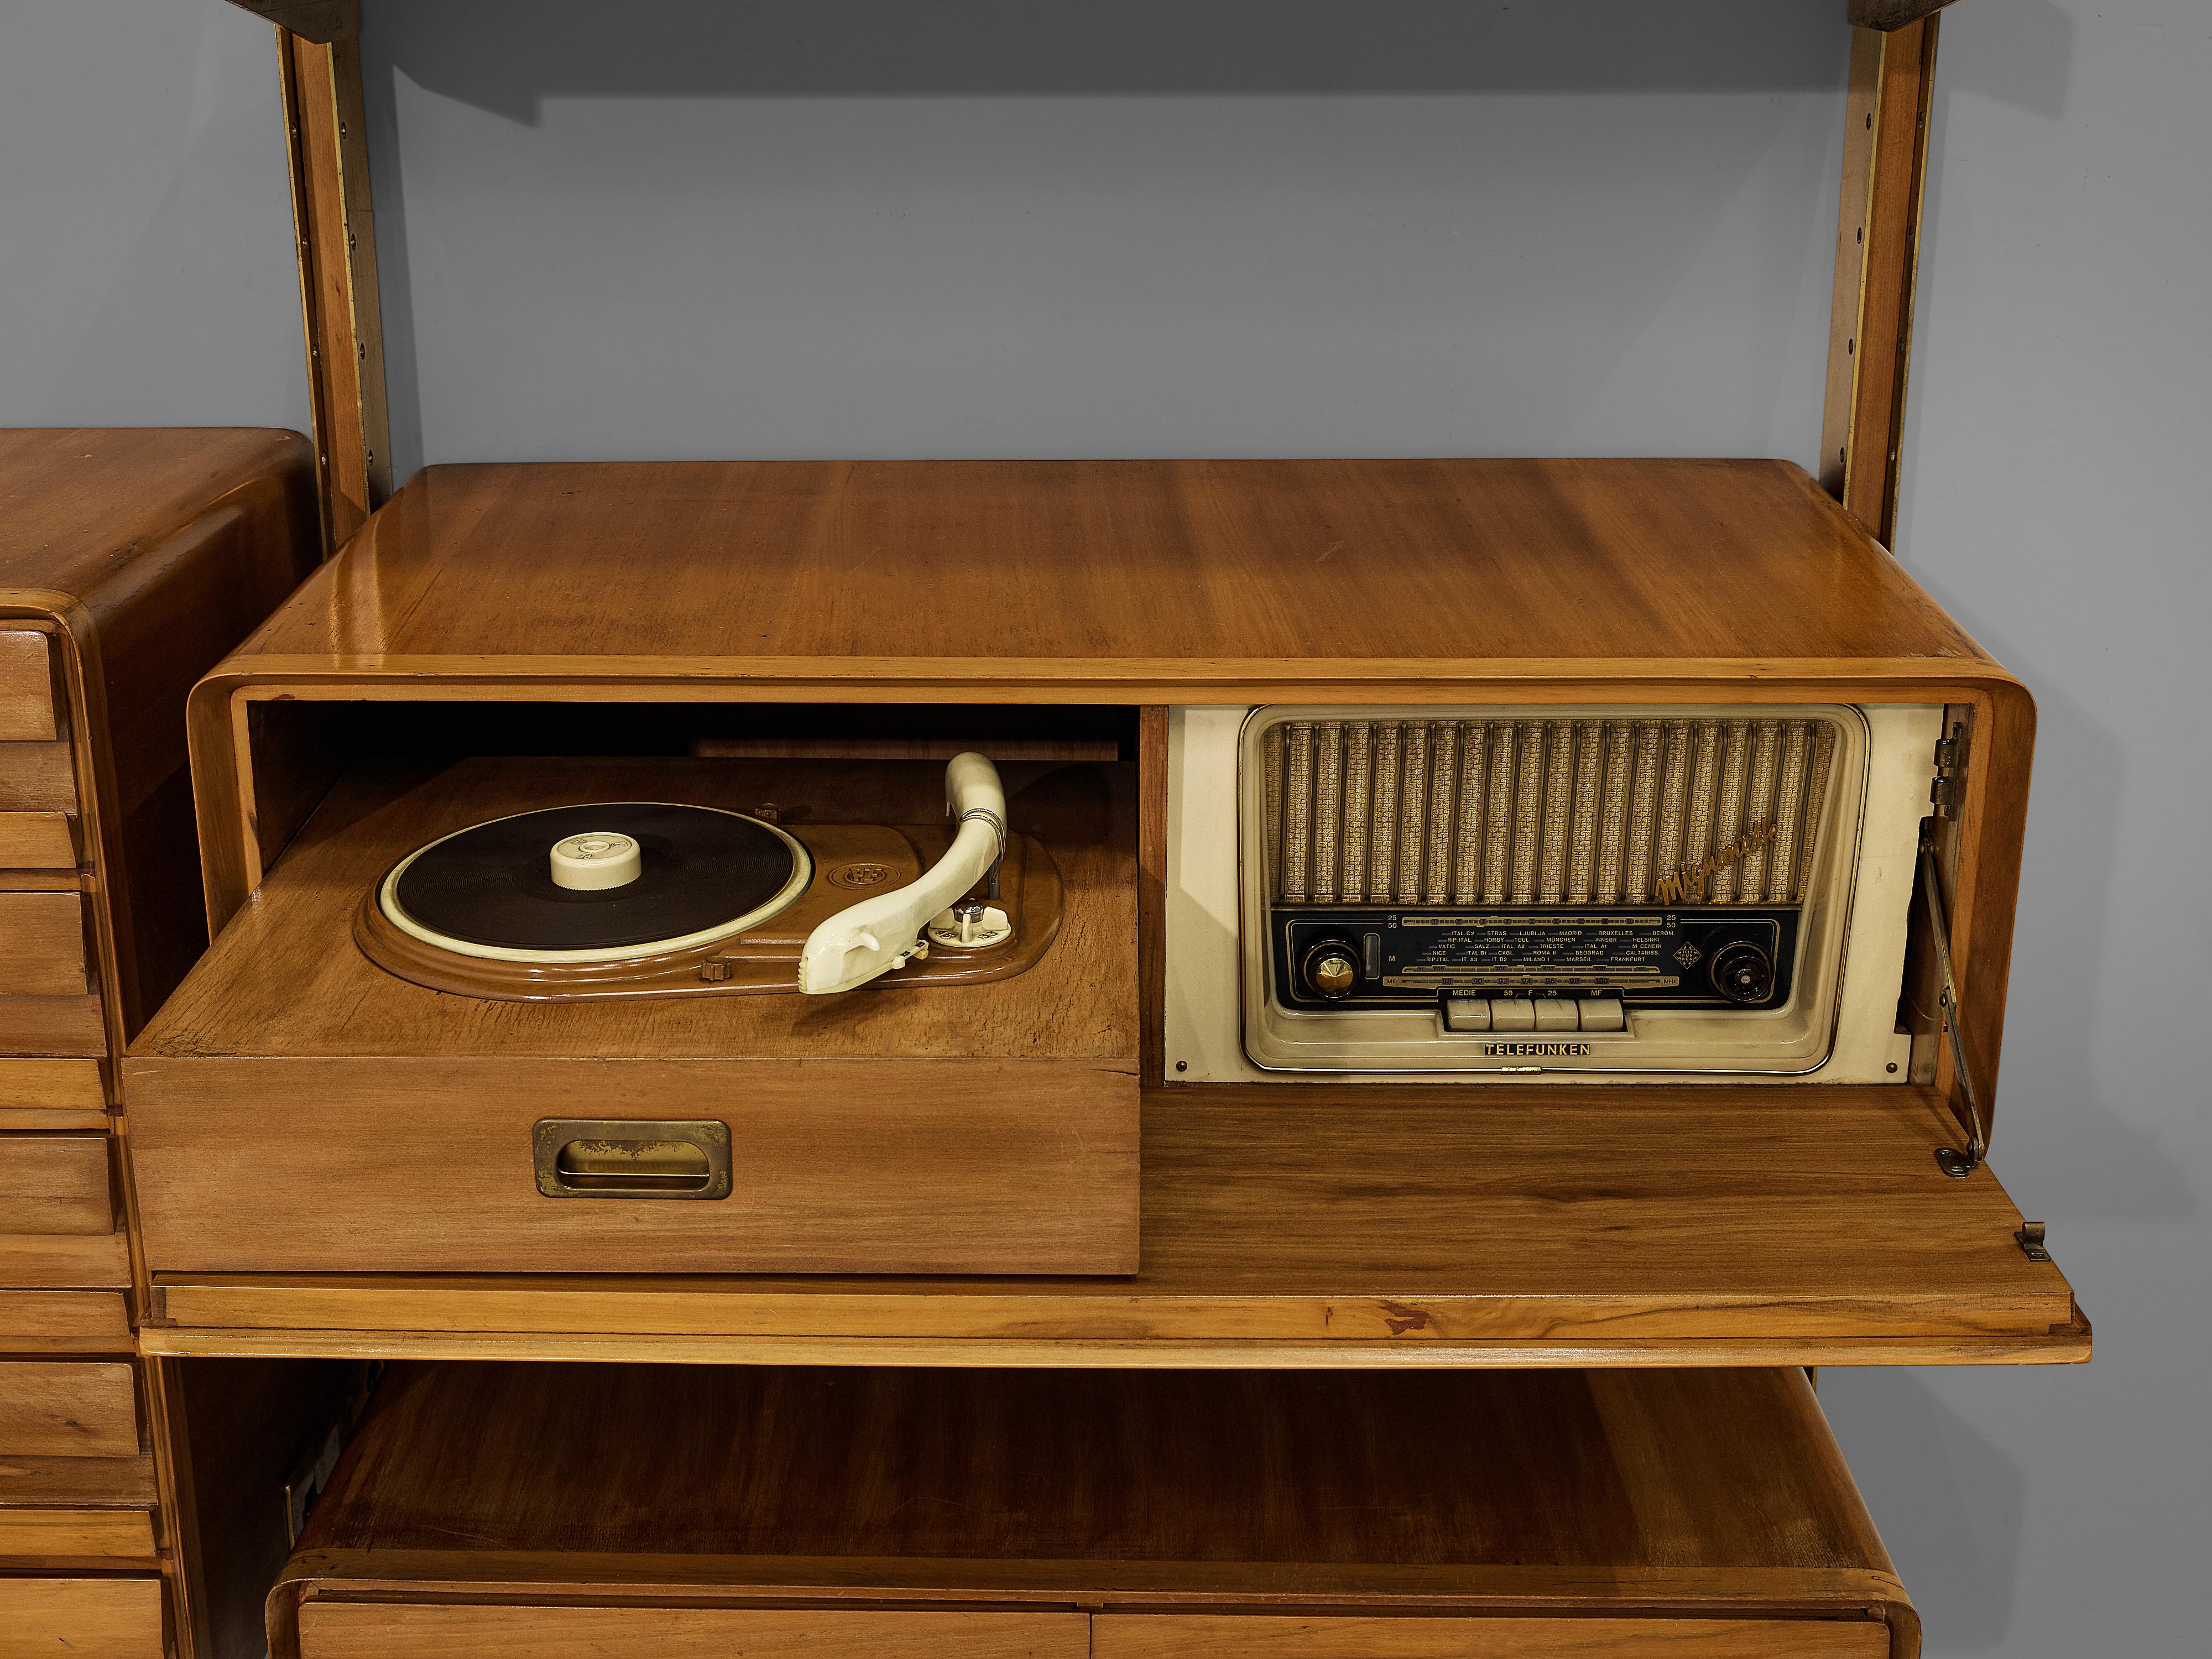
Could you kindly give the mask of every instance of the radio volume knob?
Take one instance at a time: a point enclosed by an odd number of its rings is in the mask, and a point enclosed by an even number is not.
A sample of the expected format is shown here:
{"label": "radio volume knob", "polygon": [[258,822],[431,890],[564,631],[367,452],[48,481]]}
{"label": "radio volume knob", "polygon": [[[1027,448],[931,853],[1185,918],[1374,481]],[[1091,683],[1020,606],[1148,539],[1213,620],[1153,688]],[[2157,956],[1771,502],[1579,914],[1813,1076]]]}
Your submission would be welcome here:
{"label": "radio volume knob", "polygon": [[1329,1000],[1343,1000],[1357,988],[1361,975],[1357,949],[1346,941],[1331,939],[1317,943],[1308,948],[1301,962],[1301,975],[1306,987],[1313,994]]}
{"label": "radio volume knob", "polygon": [[1767,1001],[1774,988],[1775,975],[1772,960],[1765,950],[1750,941],[1738,940],[1722,946],[1712,957],[1708,971],[1715,990],[1727,1000],[1743,1006]]}

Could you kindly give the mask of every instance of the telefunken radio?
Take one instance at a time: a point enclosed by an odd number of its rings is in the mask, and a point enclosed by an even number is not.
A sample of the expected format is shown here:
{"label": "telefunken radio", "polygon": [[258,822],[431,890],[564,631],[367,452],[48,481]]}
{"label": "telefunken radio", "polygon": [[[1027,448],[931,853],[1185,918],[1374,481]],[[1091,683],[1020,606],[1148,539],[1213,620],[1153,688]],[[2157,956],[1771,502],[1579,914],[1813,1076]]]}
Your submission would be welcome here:
{"label": "telefunken radio", "polygon": [[1895,1080],[1911,1054],[1898,1012],[1915,865],[1944,710],[1938,705],[1283,707],[1180,709],[1170,728],[1168,1047],[1191,1080],[1237,1080],[1305,1073],[1471,1079],[1561,1075],[1806,1077],[1841,1083]]}

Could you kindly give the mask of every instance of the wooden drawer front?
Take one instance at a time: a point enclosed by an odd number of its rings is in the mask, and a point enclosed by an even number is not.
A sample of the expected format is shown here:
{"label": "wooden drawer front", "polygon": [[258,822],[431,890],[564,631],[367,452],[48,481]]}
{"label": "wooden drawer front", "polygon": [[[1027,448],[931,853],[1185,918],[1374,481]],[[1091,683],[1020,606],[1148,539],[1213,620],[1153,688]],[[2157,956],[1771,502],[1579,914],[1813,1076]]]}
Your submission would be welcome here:
{"label": "wooden drawer front", "polygon": [[1881,1659],[1890,1652],[1890,1627],[1875,1620],[1679,1619],[1589,1615],[1547,1618],[1299,1618],[1274,1616],[1102,1614],[1095,1620],[1092,1659],[1595,1659],[1601,1656],[1680,1656],[1680,1659]]}
{"label": "wooden drawer front", "polygon": [[48,741],[60,736],[61,727],[57,717],[48,635],[36,630],[0,630],[0,741]]}
{"label": "wooden drawer front", "polygon": [[0,1577],[0,1659],[161,1659],[163,1646],[161,1582],[158,1577],[76,1578]]}
{"label": "wooden drawer front", "polygon": [[50,742],[0,742],[0,812],[40,812],[76,815],[81,811],[75,782],[71,744],[64,739]]}
{"label": "wooden drawer front", "polygon": [[14,1135],[0,1139],[0,1234],[100,1235],[114,1231],[107,1137],[97,1133],[76,1135]]}
{"label": "wooden drawer front", "polygon": [[0,1456],[133,1457],[140,1451],[133,1370],[130,1362],[0,1360]]}
{"label": "wooden drawer front", "polygon": [[83,899],[80,894],[64,892],[0,892],[0,995],[82,996],[92,989],[87,970]]}
{"label": "wooden drawer front", "polygon": [[124,1235],[0,1234],[0,1352],[122,1352],[131,1347],[131,1330],[125,1297],[130,1282],[127,1241]]}
{"label": "wooden drawer front", "polygon": [[58,811],[0,811],[0,870],[70,870],[76,868],[79,858],[73,817]]}
{"label": "wooden drawer front", "polygon": [[444,1659],[771,1659],[787,1655],[812,1659],[1087,1659],[1089,1620],[1079,1613],[842,1612],[719,1608],[369,1604],[316,1600],[298,1610],[299,1659],[391,1659],[401,1655],[435,1655]]}
{"label": "wooden drawer front", "polygon": [[[149,1263],[155,1271],[1121,1273],[1137,1267],[1139,1094],[1132,1067],[1111,1061],[493,1060],[168,1058],[125,1060],[137,1194]],[[534,1174],[539,1121],[693,1119],[726,1125],[733,1190],[719,1200],[673,1202],[657,1196],[547,1197]]]}
{"label": "wooden drawer front", "polygon": [[151,1510],[39,1506],[21,1508],[0,1507],[0,1565],[8,1557],[96,1558],[143,1561],[156,1554]]}
{"label": "wooden drawer front", "polygon": [[106,1130],[106,1097],[100,1060],[94,1058],[28,1058],[0,1056],[0,1136],[16,1131]]}
{"label": "wooden drawer front", "polygon": [[151,1458],[10,1457],[0,1461],[0,1575],[9,1571],[4,1558],[87,1558],[142,1563],[154,1558],[157,1547],[154,1523],[156,1494]]}

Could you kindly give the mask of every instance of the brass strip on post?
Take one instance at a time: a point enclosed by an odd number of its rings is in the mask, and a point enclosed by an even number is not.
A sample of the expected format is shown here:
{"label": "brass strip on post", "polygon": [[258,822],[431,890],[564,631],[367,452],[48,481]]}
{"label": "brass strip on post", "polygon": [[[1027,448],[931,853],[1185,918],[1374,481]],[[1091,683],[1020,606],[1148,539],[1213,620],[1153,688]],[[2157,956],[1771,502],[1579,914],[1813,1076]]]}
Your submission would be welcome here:
{"label": "brass strip on post", "polygon": [[324,43],[283,31],[278,33],[304,329],[326,554],[342,544],[391,491],[390,458],[378,280],[359,51],[359,0],[343,0],[332,38]]}
{"label": "brass strip on post", "polygon": [[1885,545],[1893,540],[1925,175],[1929,112],[1939,20],[1932,16],[1887,33],[1860,27],[1853,35],[1820,474],[1823,483]]}

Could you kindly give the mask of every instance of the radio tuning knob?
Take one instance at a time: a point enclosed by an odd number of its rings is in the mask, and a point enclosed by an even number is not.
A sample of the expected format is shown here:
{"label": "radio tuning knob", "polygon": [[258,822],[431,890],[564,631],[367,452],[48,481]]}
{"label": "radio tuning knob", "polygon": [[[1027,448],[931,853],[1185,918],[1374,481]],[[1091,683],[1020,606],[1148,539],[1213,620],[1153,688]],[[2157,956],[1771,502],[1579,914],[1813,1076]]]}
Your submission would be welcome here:
{"label": "radio tuning knob", "polygon": [[1749,941],[1737,940],[1722,946],[1712,957],[1708,971],[1715,990],[1727,1000],[1738,1004],[1756,1004],[1767,1000],[1774,988],[1775,975],[1771,958],[1765,949]]}
{"label": "radio tuning knob", "polygon": [[1305,985],[1313,994],[1326,1000],[1335,1000],[1347,997],[1359,983],[1360,969],[1357,953],[1352,946],[1340,940],[1324,940],[1310,947],[1302,960],[1301,971]]}

